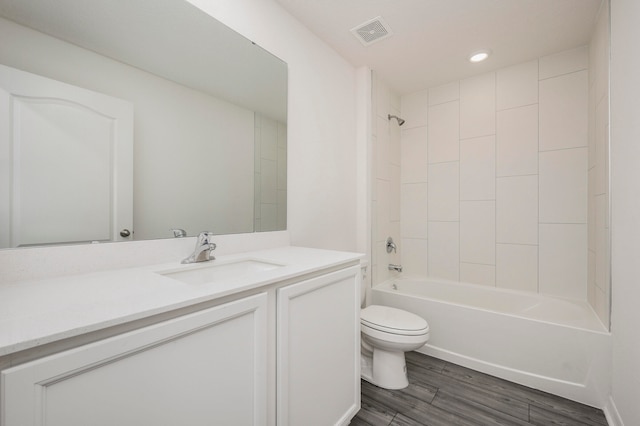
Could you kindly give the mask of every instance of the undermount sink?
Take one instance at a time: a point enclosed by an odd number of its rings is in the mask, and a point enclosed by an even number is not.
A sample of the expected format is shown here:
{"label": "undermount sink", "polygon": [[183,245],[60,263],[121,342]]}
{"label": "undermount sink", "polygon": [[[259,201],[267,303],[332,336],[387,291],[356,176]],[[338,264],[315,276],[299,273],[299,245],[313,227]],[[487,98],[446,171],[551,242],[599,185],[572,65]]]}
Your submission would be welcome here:
{"label": "undermount sink", "polygon": [[158,272],[162,275],[188,284],[205,284],[230,279],[239,278],[256,273],[268,271],[285,266],[285,265],[252,259],[244,259],[233,262],[223,263],[209,263],[195,266],[189,269],[183,270]]}

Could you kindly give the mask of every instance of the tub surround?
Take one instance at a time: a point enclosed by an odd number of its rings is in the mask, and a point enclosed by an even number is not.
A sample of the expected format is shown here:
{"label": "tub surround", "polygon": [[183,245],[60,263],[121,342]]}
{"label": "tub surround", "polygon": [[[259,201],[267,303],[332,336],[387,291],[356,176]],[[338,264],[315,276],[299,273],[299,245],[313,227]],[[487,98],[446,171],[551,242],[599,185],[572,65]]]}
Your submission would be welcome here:
{"label": "tub surround", "polygon": [[357,263],[361,256],[355,253],[293,247],[279,248],[220,256],[211,264],[225,263],[245,259],[255,259],[285,266],[268,271],[244,275],[213,284],[187,284],[160,274],[158,272],[197,268],[204,265],[180,265],[180,257],[172,262],[45,279],[24,280],[0,285],[0,356],[46,344],[189,306],[244,292],[320,271]]}

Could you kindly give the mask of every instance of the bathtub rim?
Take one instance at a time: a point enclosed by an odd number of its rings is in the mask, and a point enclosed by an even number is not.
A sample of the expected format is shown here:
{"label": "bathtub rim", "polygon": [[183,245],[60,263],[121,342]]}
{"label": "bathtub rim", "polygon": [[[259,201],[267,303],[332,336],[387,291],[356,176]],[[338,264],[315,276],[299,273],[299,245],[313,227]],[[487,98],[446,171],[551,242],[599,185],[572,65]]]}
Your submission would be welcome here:
{"label": "bathtub rim", "polygon": [[[534,293],[522,290],[509,289],[479,284],[436,278],[412,276],[396,276],[374,285],[372,285],[371,290],[394,294],[401,294],[420,298],[453,306],[461,306],[467,308],[501,315],[512,316],[536,322],[607,335],[611,335],[611,330],[604,325],[596,313],[593,307],[585,300],[574,299],[543,293]],[[602,329],[597,329],[573,325],[560,322],[542,319],[524,315],[514,312],[506,312],[479,306],[468,304],[449,301],[420,294],[410,293],[392,289],[391,286],[394,281],[413,281],[432,282],[447,285],[452,285],[475,290],[496,292],[536,299],[558,300],[567,303],[578,304],[589,312],[597,321]]]}

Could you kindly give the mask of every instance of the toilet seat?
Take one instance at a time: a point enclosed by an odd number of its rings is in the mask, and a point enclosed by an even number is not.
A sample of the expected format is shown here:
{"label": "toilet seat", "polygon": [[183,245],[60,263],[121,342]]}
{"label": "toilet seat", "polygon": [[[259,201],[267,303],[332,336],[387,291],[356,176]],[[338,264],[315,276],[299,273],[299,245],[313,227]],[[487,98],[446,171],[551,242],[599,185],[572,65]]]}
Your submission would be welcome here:
{"label": "toilet seat", "polygon": [[409,312],[402,310],[385,306],[375,305],[371,305],[361,310],[361,324],[369,328],[390,334],[410,336],[415,336],[424,335],[429,333],[429,327],[427,322],[422,318]]}

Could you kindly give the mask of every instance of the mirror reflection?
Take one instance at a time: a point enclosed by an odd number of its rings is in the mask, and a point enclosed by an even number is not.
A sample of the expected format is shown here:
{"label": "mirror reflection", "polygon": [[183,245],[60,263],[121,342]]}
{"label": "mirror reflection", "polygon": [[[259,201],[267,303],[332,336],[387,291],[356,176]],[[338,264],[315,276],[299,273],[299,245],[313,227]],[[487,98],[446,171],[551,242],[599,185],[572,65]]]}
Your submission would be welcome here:
{"label": "mirror reflection", "polygon": [[101,241],[120,241],[191,236],[205,230],[220,234],[286,229],[287,87],[286,64],[185,1],[86,1],[0,0],[0,38],[13,41],[0,46],[0,206],[0,248]]}

